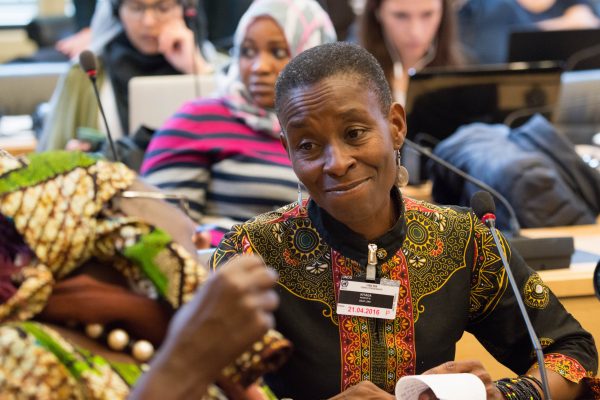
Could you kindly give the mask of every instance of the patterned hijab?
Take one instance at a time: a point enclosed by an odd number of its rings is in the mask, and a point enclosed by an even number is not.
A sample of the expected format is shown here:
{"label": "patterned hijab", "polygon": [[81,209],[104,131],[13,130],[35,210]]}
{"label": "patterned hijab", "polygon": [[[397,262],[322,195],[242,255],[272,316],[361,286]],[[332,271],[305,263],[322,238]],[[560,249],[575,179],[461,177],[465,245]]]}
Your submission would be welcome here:
{"label": "patterned hijab", "polygon": [[240,49],[249,25],[258,17],[267,16],[271,18],[282,28],[289,47],[291,58],[307,49],[318,45],[336,41],[336,35],[333,25],[328,15],[315,0],[256,0],[242,17],[235,32],[232,61],[227,77],[223,94],[226,104],[234,115],[242,120],[254,130],[264,132],[278,139],[281,128],[276,115],[273,109],[265,109],[254,104],[247,89],[241,80],[239,65]]}

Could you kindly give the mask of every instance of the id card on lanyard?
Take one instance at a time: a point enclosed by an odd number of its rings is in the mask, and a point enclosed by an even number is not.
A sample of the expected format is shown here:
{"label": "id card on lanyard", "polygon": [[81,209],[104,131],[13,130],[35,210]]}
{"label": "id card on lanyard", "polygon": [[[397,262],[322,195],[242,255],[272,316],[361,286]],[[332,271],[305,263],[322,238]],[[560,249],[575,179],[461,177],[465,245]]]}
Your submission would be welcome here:
{"label": "id card on lanyard", "polygon": [[378,283],[372,282],[355,280],[348,278],[342,278],[341,281],[336,312],[340,315],[356,316],[387,319],[394,319],[396,316],[396,311],[399,292],[399,282],[394,280],[382,279]]}

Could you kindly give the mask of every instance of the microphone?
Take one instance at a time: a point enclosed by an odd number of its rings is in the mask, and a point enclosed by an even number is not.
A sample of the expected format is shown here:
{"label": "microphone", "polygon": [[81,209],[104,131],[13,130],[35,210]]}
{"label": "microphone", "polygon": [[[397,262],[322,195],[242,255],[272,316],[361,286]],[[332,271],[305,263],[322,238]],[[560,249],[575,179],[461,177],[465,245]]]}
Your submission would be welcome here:
{"label": "microphone", "polygon": [[524,321],[537,358],[538,368],[539,368],[544,396],[545,400],[551,400],[547,376],[544,363],[543,352],[538,338],[534,330],[527,312],[517,284],[511,270],[505,254],[500,243],[495,226],[495,206],[494,201],[490,193],[483,191],[479,191],[474,194],[471,199],[471,207],[478,218],[489,228],[494,240],[494,242],[500,256],[522,317]]}
{"label": "microphone", "polygon": [[96,83],[97,73],[97,65],[96,58],[93,52],[86,50],[80,53],[79,60],[80,65],[83,70],[88,76],[92,84],[99,108],[107,133],[107,135],[113,156],[114,160],[118,162],[120,161],[118,155],[107,120]]}
{"label": "microphone", "polygon": [[411,149],[433,161],[444,168],[451,171],[481,189],[486,191],[500,201],[507,211],[509,215],[510,237],[511,246],[514,247],[525,260],[529,266],[536,270],[562,268],[570,265],[571,257],[574,252],[574,241],[572,237],[538,238],[529,238],[520,235],[520,225],[516,216],[515,210],[505,197],[491,186],[469,174],[436,155],[430,150],[406,138],[404,143]]}

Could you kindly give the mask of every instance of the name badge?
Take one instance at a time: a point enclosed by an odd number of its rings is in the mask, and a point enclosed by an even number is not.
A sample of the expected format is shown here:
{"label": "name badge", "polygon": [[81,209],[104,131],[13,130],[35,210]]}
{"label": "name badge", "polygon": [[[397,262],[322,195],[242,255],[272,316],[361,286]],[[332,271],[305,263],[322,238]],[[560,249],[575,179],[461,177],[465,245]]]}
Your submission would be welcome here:
{"label": "name badge", "polygon": [[336,311],[340,315],[356,316],[387,319],[394,319],[396,316],[396,310],[399,292],[399,282],[387,279],[381,279],[379,283],[352,280],[349,278],[342,278],[341,280],[339,297]]}

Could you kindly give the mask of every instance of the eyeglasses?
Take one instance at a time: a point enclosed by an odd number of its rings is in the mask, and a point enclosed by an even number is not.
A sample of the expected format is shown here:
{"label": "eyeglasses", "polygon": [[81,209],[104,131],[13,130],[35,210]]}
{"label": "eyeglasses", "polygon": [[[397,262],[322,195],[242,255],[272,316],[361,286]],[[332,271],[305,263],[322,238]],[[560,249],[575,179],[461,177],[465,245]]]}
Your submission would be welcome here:
{"label": "eyeglasses", "polygon": [[160,20],[168,18],[175,9],[181,5],[175,1],[161,1],[151,4],[146,4],[141,2],[135,1],[123,1],[122,6],[123,10],[130,14],[134,18],[141,19],[145,14],[147,10],[151,10],[153,13],[155,18]]}

